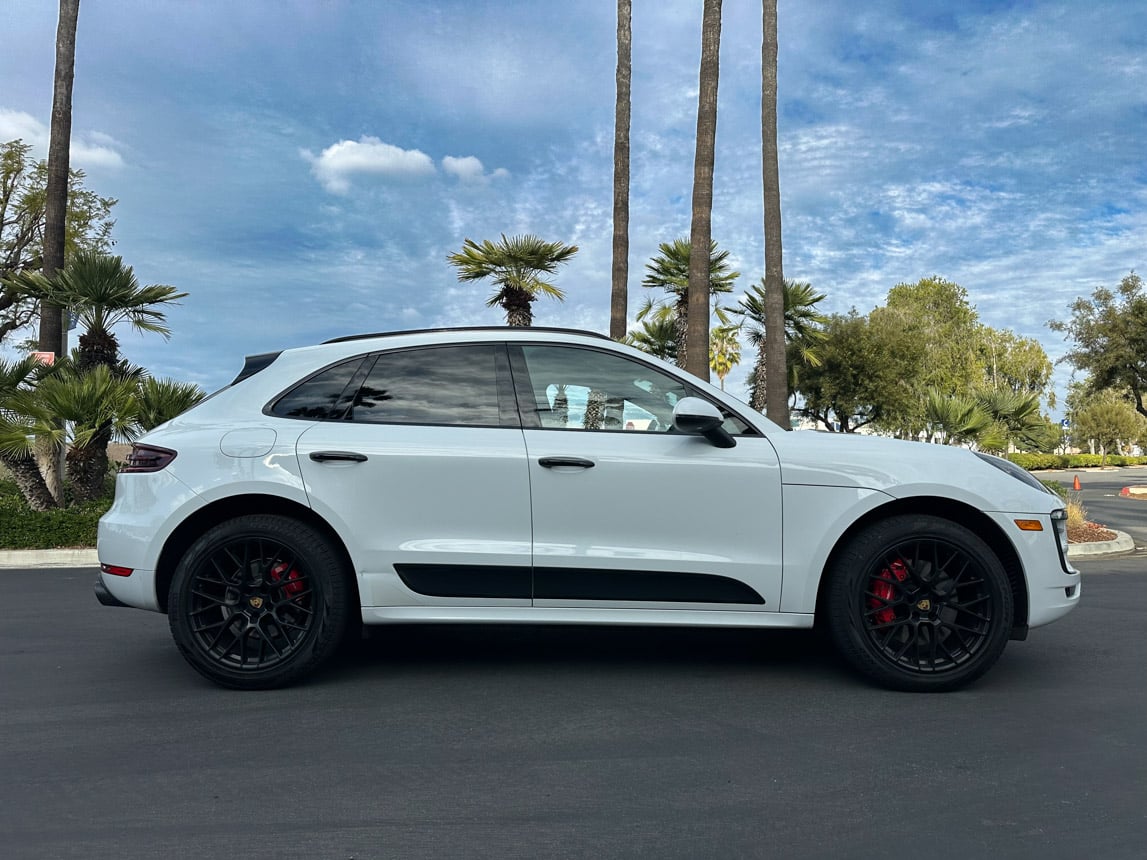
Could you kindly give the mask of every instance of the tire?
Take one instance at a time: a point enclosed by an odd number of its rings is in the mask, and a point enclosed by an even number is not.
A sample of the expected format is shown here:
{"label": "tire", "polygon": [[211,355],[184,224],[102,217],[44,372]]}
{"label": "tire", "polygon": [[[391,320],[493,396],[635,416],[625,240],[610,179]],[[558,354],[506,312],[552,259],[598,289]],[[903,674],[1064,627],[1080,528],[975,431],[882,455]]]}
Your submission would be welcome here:
{"label": "tire", "polygon": [[829,634],[845,660],[874,682],[891,689],[922,692],[955,690],[980,677],[997,661],[1007,643],[1013,622],[1013,598],[1006,572],[996,555],[974,532],[952,521],[929,515],[903,515],[878,522],[852,538],[836,556],[828,573],[827,609]]}
{"label": "tire", "polygon": [[171,632],[184,658],[203,676],[221,686],[237,689],[267,689],[286,686],[308,675],[337,650],[348,627],[353,592],[348,585],[349,575],[341,554],[325,535],[305,523],[278,515],[247,515],[215,525],[192,544],[175,569],[169,592],[168,613]]}

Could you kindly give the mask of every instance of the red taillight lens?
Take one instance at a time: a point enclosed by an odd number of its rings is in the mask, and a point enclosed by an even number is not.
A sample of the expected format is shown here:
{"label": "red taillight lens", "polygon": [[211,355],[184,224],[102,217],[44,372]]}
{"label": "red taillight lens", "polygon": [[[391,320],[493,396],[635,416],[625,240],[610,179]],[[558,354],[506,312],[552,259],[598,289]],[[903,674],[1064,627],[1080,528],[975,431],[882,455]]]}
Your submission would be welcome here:
{"label": "red taillight lens", "polygon": [[177,452],[172,450],[150,445],[133,444],[130,452],[119,470],[124,473],[157,472],[163,469],[175,459]]}
{"label": "red taillight lens", "polygon": [[101,564],[101,570],[105,573],[117,576],[126,577],[132,575],[134,569],[125,567],[106,564]]}

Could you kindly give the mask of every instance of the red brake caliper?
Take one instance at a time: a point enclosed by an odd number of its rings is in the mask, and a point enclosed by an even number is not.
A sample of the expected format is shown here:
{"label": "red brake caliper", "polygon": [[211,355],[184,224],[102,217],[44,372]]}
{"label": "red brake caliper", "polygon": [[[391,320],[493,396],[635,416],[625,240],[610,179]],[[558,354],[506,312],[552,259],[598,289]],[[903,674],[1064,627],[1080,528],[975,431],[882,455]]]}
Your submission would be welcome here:
{"label": "red brake caliper", "polygon": [[867,602],[869,609],[879,610],[873,614],[874,624],[888,624],[895,620],[895,608],[886,605],[883,601],[892,601],[895,597],[895,591],[892,582],[904,582],[908,575],[907,567],[897,558],[891,565],[880,572],[879,576],[872,579],[870,585],[870,590],[875,597],[870,597]]}
{"label": "red brake caliper", "polygon": [[287,580],[283,588],[284,592],[291,598],[303,591],[305,586],[301,580],[301,576],[297,570],[292,568],[288,571],[286,563],[280,562],[271,568],[270,573],[270,578],[276,583],[284,580]]}

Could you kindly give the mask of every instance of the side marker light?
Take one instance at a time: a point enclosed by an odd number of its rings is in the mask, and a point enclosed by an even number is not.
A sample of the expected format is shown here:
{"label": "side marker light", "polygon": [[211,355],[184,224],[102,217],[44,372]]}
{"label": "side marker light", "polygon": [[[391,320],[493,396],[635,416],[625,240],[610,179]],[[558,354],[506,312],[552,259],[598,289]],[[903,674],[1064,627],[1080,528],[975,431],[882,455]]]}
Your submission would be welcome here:
{"label": "side marker light", "polygon": [[1016,519],[1015,522],[1019,529],[1025,531],[1042,531],[1043,529],[1042,523],[1038,520],[1022,519]]}

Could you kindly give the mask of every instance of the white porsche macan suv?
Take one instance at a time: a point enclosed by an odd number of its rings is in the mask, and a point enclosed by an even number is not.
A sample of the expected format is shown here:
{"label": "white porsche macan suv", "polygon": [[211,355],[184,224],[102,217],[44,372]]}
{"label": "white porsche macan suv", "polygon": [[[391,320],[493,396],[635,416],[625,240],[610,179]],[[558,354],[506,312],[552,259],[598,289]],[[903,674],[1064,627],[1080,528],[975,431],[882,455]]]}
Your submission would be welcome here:
{"label": "white porsche macan suv", "polygon": [[269,688],[293,682],[315,669],[361,623],[475,622],[826,628],[846,660],[878,684],[905,690],[952,690],[984,674],[1012,639],[1068,613],[1080,600],[1080,574],[1067,563],[1063,503],[1018,466],[959,448],[844,434],[783,431],[743,403],[655,358],[591,333],[535,328],[473,328],[366,335],[251,357],[234,383],[137,442],[117,479],[115,503],[99,524],[100,602],[165,612],[180,652],[205,677],[230,688]]}

